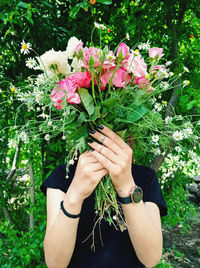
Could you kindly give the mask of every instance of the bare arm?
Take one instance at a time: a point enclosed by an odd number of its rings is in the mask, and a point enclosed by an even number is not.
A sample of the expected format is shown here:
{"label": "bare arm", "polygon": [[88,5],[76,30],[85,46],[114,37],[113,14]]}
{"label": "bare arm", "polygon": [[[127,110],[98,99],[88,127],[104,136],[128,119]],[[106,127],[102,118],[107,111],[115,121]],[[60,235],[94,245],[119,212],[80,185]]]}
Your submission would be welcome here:
{"label": "bare arm", "polygon": [[45,237],[44,241],[44,245],[45,259],[46,263],[49,268],[66,268],[70,261],[73,253],[76,240],[77,230],[79,219],[77,218],[75,219],[67,217],[60,209],[60,203],[63,199],[64,208],[71,214],[79,214],[81,210],[84,199],[88,197],[93,191],[97,185],[100,180],[107,172],[100,163],[97,162],[96,158],[92,156],[90,152],[86,152],[80,156],[77,166],[75,175],[71,184],[66,194],[60,190],[48,188],[47,191],[47,224]]}
{"label": "bare arm", "polygon": [[[148,267],[154,267],[159,261],[162,254],[162,236],[160,218],[159,210],[156,204],[149,202],[143,203],[142,201],[137,204],[132,204],[122,205],[129,234],[132,244],[138,257],[142,263]],[[97,159],[108,171],[116,191],[122,197],[128,196],[129,190],[134,184],[131,170],[132,162],[132,150],[119,136],[108,128],[104,126],[100,129],[102,133],[98,132],[89,135],[91,135],[100,142],[103,141],[103,146],[95,142],[89,144],[94,150],[92,153]]]}

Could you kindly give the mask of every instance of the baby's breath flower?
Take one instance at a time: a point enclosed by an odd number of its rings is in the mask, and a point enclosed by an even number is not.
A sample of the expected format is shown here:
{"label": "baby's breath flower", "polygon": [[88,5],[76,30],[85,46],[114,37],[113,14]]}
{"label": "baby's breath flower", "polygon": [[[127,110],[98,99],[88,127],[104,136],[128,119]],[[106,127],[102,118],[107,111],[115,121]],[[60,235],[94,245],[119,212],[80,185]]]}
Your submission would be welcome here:
{"label": "baby's breath flower", "polygon": [[181,131],[175,131],[172,136],[175,141],[178,141],[183,140],[183,135]]}
{"label": "baby's breath flower", "polygon": [[31,69],[32,69],[36,66],[36,62],[34,58],[29,58],[26,62],[26,66]]}
{"label": "baby's breath flower", "polygon": [[21,48],[20,52],[23,54],[24,52],[24,54],[28,54],[29,53],[31,48],[31,44],[29,43],[25,43],[24,39],[21,43]]}
{"label": "baby's breath flower", "polygon": [[46,134],[44,138],[47,142],[48,141],[50,140],[50,135],[48,134]]}
{"label": "baby's breath flower", "polygon": [[152,142],[157,143],[159,140],[159,136],[157,135],[153,135],[152,138]]}

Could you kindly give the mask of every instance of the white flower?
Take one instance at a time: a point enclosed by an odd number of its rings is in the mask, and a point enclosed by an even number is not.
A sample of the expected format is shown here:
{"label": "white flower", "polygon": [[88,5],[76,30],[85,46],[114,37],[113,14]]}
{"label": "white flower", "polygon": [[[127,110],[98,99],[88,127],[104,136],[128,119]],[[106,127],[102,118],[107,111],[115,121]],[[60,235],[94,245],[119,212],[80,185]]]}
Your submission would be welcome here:
{"label": "white flower", "polygon": [[193,150],[189,150],[188,153],[188,157],[194,159],[198,156],[196,154]]}
{"label": "white flower", "polygon": [[159,154],[160,156],[161,152],[160,148],[154,148],[153,151],[154,154],[158,156]]}
{"label": "white flower", "polygon": [[167,66],[171,65],[172,63],[172,61],[168,61],[164,64]]}
{"label": "white flower", "polygon": [[83,64],[82,60],[78,59],[75,57],[74,57],[71,65],[73,68],[73,72],[78,73],[76,72],[81,72],[82,64]]}
{"label": "white flower", "polygon": [[47,125],[50,126],[52,125],[52,121],[48,121]]}
{"label": "white flower", "polygon": [[31,44],[29,43],[25,43],[24,40],[21,42],[21,48],[20,52],[23,54],[24,52],[24,54],[28,54],[29,53],[31,48]]}
{"label": "white flower", "polygon": [[160,84],[160,88],[163,88],[165,91],[169,86],[170,85],[166,82],[161,82]]}
{"label": "white flower", "polygon": [[44,138],[47,142],[48,141],[50,140],[50,135],[48,134],[46,134]]}
{"label": "white flower", "polygon": [[193,133],[193,132],[192,128],[189,127],[185,129],[183,134],[185,138],[186,138],[190,137]]}
{"label": "white flower", "polygon": [[183,120],[183,116],[182,115],[178,115],[176,119],[179,120]]}
{"label": "white flower", "polygon": [[74,160],[72,158],[70,161],[69,159],[69,164],[72,165],[74,164]]}
{"label": "white flower", "polygon": [[152,141],[155,143],[157,143],[159,140],[159,136],[157,135],[153,135],[152,137]]}
{"label": "white flower", "polygon": [[185,165],[185,161],[182,161],[182,160],[178,162],[178,167],[182,169]]}
{"label": "white flower", "polygon": [[44,74],[39,74],[37,77],[35,84],[38,86],[42,85],[43,84],[48,81],[48,79],[46,75]]}
{"label": "white flower", "polygon": [[160,103],[157,103],[154,105],[154,109],[159,112],[162,110],[162,105]]}
{"label": "white flower", "polygon": [[174,73],[173,72],[169,72],[169,77],[175,76],[174,75]]}
{"label": "white flower", "polygon": [[31,69],[32,69],[36,66],[36,62],[34,58],[28,58],[28,60],[26,62],[26,66]]}
{"label": "white flower", "polygon": [[66,140],[66,136],[63,135],[62,138],[62,140]]}
{"label": "white flower", "polygon": [[138,46],[139,49],[142,50],[149,50],[150,46],[150,42],[148,40],[147,43],[140,43]]}
{"label": "white flower", "polygon": [[155,103],[157,99],[155,98],[156,97],[152,98],[152,104],[154,104]]}
{"label": "white flower", "polygon": [[10,139],[8,143],[8,147],[11,148],[16,148],[17,147],[17,143],[16,140],[12,139]]}
{"label": "white flower", "polygon": [[183,125],[187,128],[192,128],[193,126],[191,122],[187,122]]}
{"label": "white flower", "polygon": [[74,53],[76,50],[77,44],[78,46],[81,42],[82,44],[82,41],[77,39],[76,37],[71,37],[68,42],[66,50],[66,57],[68,58],[72,58]]}
{"label": "white flower", "polygon": [[55,49],[51,49],[39,57],[37,57],[37,59],[40,64],[41,65],[35,68],[36,69],[40,69],[44,71],[51,71],[52,66],[56,66],[57,69],[54,69],[55,73],[62,74],[65,76],[69,76],[71,73],[71,68],[69,64],[67,59],[66,52],[56,51],[53,50]]}
{"label": "white flower", "polygon": [[43,117],[41,118],[46,119],[50,116],[48,115],[43,112],[43,113],[37,116],[38,117]]}
{"label": "white flower", "polygon": [[102,25],[104,24],[101,24],[94,22],[94,24],[95,28],[102,29],[106,29],[106,26]]}
{"label": "white flower", "polygon": [[184,72],[188,72],[189,74],[189,69],[188,68],[184,66],[184,68],[183,66]]}
{"label": "white flower", "polygon": [[182,148],[179,146],[175,146],[175,148],[174,148],[176,152],[180,153],[181,151],[182,153]]}
{"label": "white flower", "polygon": [[178,141],[183,140],[184,137],[181,131],[175,131],[172,136],[175,141]]}
{"label": "white flower", "polygon": [[183,80],[183,87],[184,87],[190,84],[190,81],[189,80],[185,80],[184,82]]}
{"label": "white flower", "polygon": [[130,38],[129,33],[126,33],[126,39],[129,40],[130,40]]}

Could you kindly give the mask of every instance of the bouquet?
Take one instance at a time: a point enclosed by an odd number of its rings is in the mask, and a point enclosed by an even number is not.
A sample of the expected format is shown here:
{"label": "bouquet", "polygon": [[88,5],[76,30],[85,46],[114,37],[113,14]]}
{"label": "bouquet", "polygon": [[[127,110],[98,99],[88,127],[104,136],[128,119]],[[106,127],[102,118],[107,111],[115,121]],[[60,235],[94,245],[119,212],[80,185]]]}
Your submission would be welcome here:
{"label": "bouquet", "polygon": [[[106,125],[113,130],[132,146],[134,141],[134,151],[141,151],[145,156],[148,152],[152,157],[158,155],[165,155],[172,143],[176,143],[193,137],[194,144],[197,140],[192,125],[186,127],[184,119],[180,120],[180,116],[164,117],[167,103],[162,97],[164,92],[173,88],[174,84],[178,78],[169,69],[171,62],[163,60],[163,48],[151,47],[149,42],[140,44],[132,48],[127,46],[124,40],[113,50],[108,46],[103,47],[92,45],[88,47],[75,37],[71,37],[68,42],[66,51],[58,51],[50,50],[35,58],[30,58],[25,62],[28,67],[43,72],[38,75],[29,77],[27,86],[15,90],[16,98],[37,114],[34,118],[28,120],[26,124],[18,129],[18,137],[26,143],[31,139],[44,139],[48,141],[61,134],[63,140],[65,141],[67,172],[78,156],[89,148],[87,144],[88,130],[100,124]],[[99,184],[96,190],[96,200],[95,209],[100,218],[104,217],[110,224],[114,224],[112,211],[119,217],[120,211],[115,191],[108,175]],[[22,41],[21,53],[28,54],[32,49],[31,44]],[[95,27],[101,31],[106,26],[95,23]],[[184,87],[190,83],[186,79],[181,86]],[[185,66],[183,71],[179,76],[188,71]]]}

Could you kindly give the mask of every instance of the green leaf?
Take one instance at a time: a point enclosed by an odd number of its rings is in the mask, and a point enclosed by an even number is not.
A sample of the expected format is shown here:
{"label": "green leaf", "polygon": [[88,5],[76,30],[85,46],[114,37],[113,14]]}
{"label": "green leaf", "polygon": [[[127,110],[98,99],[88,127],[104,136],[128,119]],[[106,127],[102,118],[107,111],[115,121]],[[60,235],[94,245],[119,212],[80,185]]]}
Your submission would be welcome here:
{"label": "green leaf", "polygon": [[100,107],[95,107],[95,109],[93,115],[86,121],[94,121],[99,118],[100,118],[101,114],[100,113]]}
{"label": "green leaf", "polygon": [[194,101],[189,102],[186,107],[188,111],[189,110],[193,108],[194,105],[195,107],[196,101],[197,100],[192,100]]}
{"label": "green leaf", "polygon": [[92,71],[94,64],[94,59],[92,55],[90,55],[89,62],[89,66]]}
{"label": "green leaf", "polygon": [[88,135],[87,128],[85,124],[84,126],[74,131],[73,132],[72,134],[68,135],[68,137],[66,138],[74,140],[81,138],[79,137],[87,137]]}
{"label": "green leaf", "polygon": [[116,97],[112,97],[106,100],[101,103],[102,106],[111,107],[113,107],[116,103],[118,100],[118,98]]}
{"label": "green leaf", "polygon": [[17,7],[21,7],[27,9],[27,4],[24,2],[20,1],[17,5]]}
{"label": "green leaf", "polygon": [[99,3],[103,4],[108,5],[112,4],[112,0],[96,0],[97,3]]}
{"label": "green leaf", "polygon": [[81,5],[79,2],[78,4],[74,6],[72,10],[71,10],[69,14],[71,16],[69,17],[75,18],[81,7]]}
{"label": "green leaf", "polygon": [[95,107],[93,103],[93,99],[91,95],[89,94],[87,89],[83,88],[80,88],[78,91],[79,94],[81,99],[82,103],[87,111],[90,117],[94,112],[95,110]]}
{"label": "green leaf", "polygon": [[149,110],[143,106],[140,106],[138,107],[130,113],[129,114],[126,119],[120,118],[116,119],[117,122],[132,123],[136,122],[138,120],[144,116]]}

